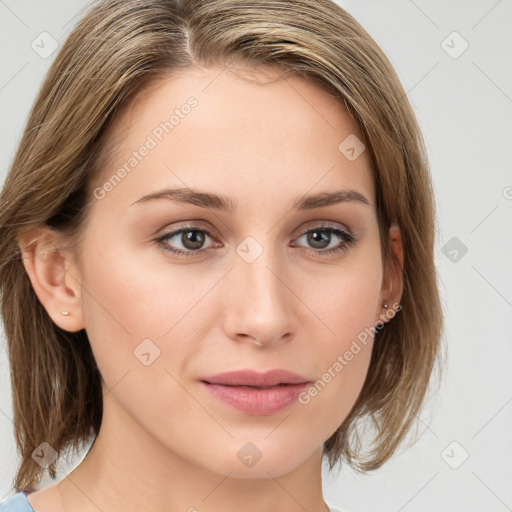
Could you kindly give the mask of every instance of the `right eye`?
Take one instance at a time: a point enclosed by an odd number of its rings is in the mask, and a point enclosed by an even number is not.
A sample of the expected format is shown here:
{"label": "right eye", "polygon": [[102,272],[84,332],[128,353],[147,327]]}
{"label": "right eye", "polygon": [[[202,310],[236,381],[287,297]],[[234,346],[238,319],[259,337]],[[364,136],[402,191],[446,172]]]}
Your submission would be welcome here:
{"label": "right eye", "polygon": [[[164,250],[169,251],[174,254],[189,256],[194,256],[195,254],[208,250],[200,248],[205,244],[206,237],[212,237],[211,232],[207,229],[196,226],[181,226],[157,238],[156,241]],[[176,237],[176,243],[180,243],[183,247],[177,249],[170,246],[168,242]]]}

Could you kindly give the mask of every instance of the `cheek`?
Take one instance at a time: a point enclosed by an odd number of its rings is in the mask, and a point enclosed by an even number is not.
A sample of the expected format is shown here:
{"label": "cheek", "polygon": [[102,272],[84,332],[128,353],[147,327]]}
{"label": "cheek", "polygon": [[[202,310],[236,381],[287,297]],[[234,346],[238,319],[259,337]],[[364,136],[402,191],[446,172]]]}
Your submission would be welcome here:
{"label": "cheek", "polygon": [[[187,266],[171,265],[153,248],[141,250],[115,239],[113,235],[89,240],[82,277],[84,308],[86,329],[95,358],[108,388],[112,387],[129,373],[129,381],[151,384],[153,378],[168,380],[172,379],[166,371],[178,374],[197,350],[201,342],[199,334],[201,322],[197,312],[209,305],[208,292],[220,277],[208,273],[202,277],[193,271],[194,265]],[[162,389],[161,382],[157,385],[153,389]]]}
{"label": "cheek", "polygon": [[328,354],[333,350],[344,350],[359,333],[370,327],[375,325],[376,312],[379,308],[379,297],[382,280],[382,268],[376,251],[376,256],[372,256],[373,251],[361,251],[320,275],[302,285],[299,292],[303,297],[307,297],[306,301],[311,313],[320,321],[323,334],[321,338],[325,344],[323,352]]}
{"label": "cheek", "polygon": [[361,391],[367,374],[372,352],[375,322],[375,312],[378,308],[379,295],[382,277],[380,261],[375,257],[366,259],[362,257],[352,264],[343,265],[327,279],[303,289],[303,293],[311,299],[311,309],[320,322],[316,322],[317,329],[311,334],[315,340],[315,351],[312,359],[315,363],[317,379],[313,385],[303,393],[298,401],[309,410],[308,415],[319,419],[316,427],[311,427],[311,433],[320,425],[325,425],[325,436],[332,434],[349,413]]}
{"label": "cheek", "polygon": [[350,320],[344,325],[342,315],[335,325],[337,335],[318,340],[315,354],[316,380],[299,397],[299,407],[303,407],[307,418],[315,418],[315,422],[307,427],[308,435],[315,436],[319,435],[325,439],[331,436],[349,414],[361,391],[367,375],[374,343],[372,327],[373,323],[368,326],[364,316],[357,325],[355,315],[351,315]]}

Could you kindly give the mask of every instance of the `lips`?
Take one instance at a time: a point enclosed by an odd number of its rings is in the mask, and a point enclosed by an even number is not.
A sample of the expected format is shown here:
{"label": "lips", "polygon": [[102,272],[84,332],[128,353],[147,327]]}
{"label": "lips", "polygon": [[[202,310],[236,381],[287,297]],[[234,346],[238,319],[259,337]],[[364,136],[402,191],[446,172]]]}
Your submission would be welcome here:
{"label": "lips", "polygon": [[310,382],[307,378],[292,372],[282,369],[276,369],[261,373],[251,370],[232,371],[202,378],[202,381],[212,384],[220,384],[228,386],[245,386],[265,388],[271,387],[283,384],[300,384]]}
{"label": "lips", "polygon": [[275,369],[263,373],[259,373],[252,370],[233,371],[203,378],[200,382],[210,395],[223,402],[230,405],[247,414],[258,415],[268,415],[276,413],[293,404],[297,399],[300,393],[308,386],[309,382],[306,378],[290,371],[279,369]]}

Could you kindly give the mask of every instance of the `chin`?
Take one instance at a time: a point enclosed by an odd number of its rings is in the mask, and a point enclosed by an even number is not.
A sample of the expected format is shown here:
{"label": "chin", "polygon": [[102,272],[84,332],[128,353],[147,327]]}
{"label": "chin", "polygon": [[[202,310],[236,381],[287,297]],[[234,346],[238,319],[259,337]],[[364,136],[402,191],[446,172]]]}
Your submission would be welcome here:
{"label": "chin", "polygon": [[[225,475],[228,474],[232,478],[243,479],[267,479],[273,477],[280,477],[291,472],[302,464],[309,458],[310,454],[299,452],[291,446],[289,450],[283,449],[283,446],[272,446],[271,443],[264,444],[263,440],[259,445],[256,440],[255,443],[248,442],[232,450],[226,450],[223,455],[220,467],[212,468],[215,472]],[[226,453],[232,453],[234,456],[226,458]],[[220,456],[217,460],[221,460]]]}

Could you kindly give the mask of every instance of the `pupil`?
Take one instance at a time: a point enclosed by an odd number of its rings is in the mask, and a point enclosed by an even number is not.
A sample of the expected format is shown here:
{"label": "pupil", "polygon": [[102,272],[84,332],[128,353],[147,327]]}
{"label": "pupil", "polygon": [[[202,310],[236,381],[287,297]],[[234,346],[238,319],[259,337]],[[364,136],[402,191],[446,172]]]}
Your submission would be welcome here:
{"label": "pupil", "polygon": [[201,232],[196,230],[191,230],[182,233],[182,241],[183,245],[189,249],[197,249],[201,247],[204,242],[204,238]]}
{"label": "pupil", "polygon": [[[326,232],[327,231],[313,231],[308,238],[309,238],[308,242],[312,243],[312,245],[317,247],[318,248],[324,248],[329,245],[330,237]],[[320,244],[320,246],[316,245],[314,244]],[[327,243],[323,245],[323,242]],[[318,240],[316,239],[319,238]]]}

